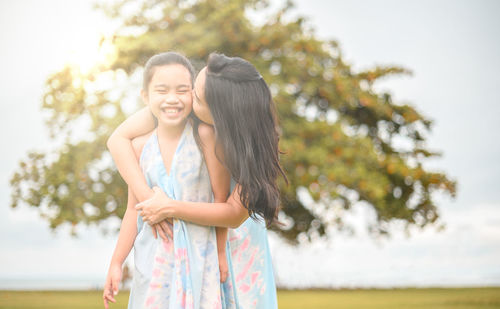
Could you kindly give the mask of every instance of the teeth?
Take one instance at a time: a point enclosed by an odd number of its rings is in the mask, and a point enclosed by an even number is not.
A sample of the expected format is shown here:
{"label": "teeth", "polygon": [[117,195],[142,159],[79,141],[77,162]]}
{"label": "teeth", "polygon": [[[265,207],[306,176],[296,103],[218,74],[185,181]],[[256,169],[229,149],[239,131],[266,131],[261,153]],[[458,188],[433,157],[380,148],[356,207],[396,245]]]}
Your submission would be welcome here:
{"label": "teeth", "polygon": [[163,109],[161,109],[165,112],[169,114],[174,114],[178,112],[179,110],[175,108],[176,109],[168,108],[169,109],[165,108]]}

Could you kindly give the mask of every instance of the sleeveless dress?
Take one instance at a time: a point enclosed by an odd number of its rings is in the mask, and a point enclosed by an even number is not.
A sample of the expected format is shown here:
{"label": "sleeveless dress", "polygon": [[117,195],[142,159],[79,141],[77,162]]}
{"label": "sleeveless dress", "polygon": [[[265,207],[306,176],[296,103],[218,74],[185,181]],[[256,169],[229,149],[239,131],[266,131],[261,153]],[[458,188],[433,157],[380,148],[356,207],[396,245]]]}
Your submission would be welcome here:
{"label": "sleeveless dress", "polygon": [[[139,213],[137,225],[138,231],[134,245],[134,260],[135,266],[128,309],[149,308],[157,309],[252,308],[277,308],[276,291],[268,245],[266,228],[262,223],[249,219],[237,229],[229,229],[226,248],[229,270],[228,278],[224,284],[220,284],[220,279],[215,228],[191,223],[176,219],[173,220],[173,241],[164,241],[160,238],[155,239],[150,226],[142,221]],[[143,148],[140,159],[140,166],[150,187],[159,186],[171,199],[196,202],[212,202],[213,198],[208,171],[198,146],[194,138],[191,124],[187,122],[172,160],[172,165],[168,175],[161,155],[156,130],[150,137]]]}

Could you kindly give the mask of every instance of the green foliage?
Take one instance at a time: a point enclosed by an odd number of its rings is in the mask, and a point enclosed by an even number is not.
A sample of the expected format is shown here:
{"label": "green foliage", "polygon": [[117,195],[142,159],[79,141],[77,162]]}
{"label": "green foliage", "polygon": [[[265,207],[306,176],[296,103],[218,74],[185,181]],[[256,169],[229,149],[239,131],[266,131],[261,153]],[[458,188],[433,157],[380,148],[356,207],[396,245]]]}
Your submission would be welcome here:
{"label": "green foliage", "polygon": [[[127,116],[122,103],[130,99],[130,89],[117,89],[113,83],[103,88],[103,79],[114,81],[121,79],[131,80],[141,72],[142,66],[150,56],[162,51],[176,50],[186,54],[199,69],[210,52],[216,51],[250,60],[259,70],[271,88],[280,118],[282,163],[290,181],[288,186],[282,185],[282,212],[279,217],[285,224],[274,229],[288,241],[327,235],[328,229],[349,229],[342,219],[353,204],[359,202],[374,209],[376,220],[368,227],[374,236],[387,234],[389,221],[400,220],[407,227],[414,225],[422,227],[437,221],[438,213],[432,192],[439,191],[455,196],[456,183],[443,174],[424,169],[422,161],[440,155],[425,148],[425,135],[430,132],[432,123],[411,106],[393,103],[390,93],[378,93],[372,87],[376,81],[393,75],[410,74],[408,70],[398,67],[378,67],[358,73],[343,61],[337,42],[317,39],[313,29],[307,28],[302,17],[293,19],[286,15],[292,6],[290,2],[260,25],[253,24],[245,14],[250,10],[261,12],[267,8],[267,1],[243,0],[170,1],[145,0],[140,1],[123,1],[97,7],[110,17],[121,22],[121,26],[112,38],[103,38],[103,44],[114,46],[115,54],[108,63],[96,65],[93,70],[85,74],[70,66],[49,77],[42,108],[48,114],[47,123],[53,138],[64,141],[56,151],[43,154],[31,152],[12,178],[12,207],[24,203],[41,209],[53,228],[67,222],[73,224],[98,222],[112,216],[121,218],[125,209],[126,188],[113,166],[105,149],[105,140],[116,126]],[[77,139],[73,137],[81,130],[81,122],[87,123],[88,137]],[[313,203],[304,203],[303,193],[312,197]],[[138,101],[139,88],[136,84],[132,96]],[[398,147],[401,141],[410,146]]]}

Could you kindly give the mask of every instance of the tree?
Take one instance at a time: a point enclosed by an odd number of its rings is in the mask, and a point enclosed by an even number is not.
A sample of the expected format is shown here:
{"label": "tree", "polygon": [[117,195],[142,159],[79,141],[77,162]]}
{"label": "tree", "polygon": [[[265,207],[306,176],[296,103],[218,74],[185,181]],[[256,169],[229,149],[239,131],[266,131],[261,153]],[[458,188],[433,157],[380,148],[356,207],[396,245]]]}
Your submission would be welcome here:
{"label": "tree", "polygon": [[[376,221],[368,227],[374,236],[388,234],[388,223],[395,220],[405,223],[406,230],[411,226],[423,227],[435,223],[439,215],[432,193],[440,191],[455,197],[456,183],[443,174],[424,169],[422,164],[426,159],[440,155],[425,148],[425,135],[431,131],[432,123],[411,106],[394,103],[389,93],[377,93],[372,86],[376,81],[393,75],[410,74],[405,68],[391,66],[374,68],[357,73],[343,61],[341,51],[336,41],[318,39],[303,18],[284,18],[293,5],[289,1],[261,25],[254,25],[247,16],[248,11],[262,12],[269,4],[265,0],[236,0],[174,1],[145,0],[141,1],[122,1],[97,7],[111,18],[120,21],[121,25],[112,38],[103,37],[100,48],[114,51],[106,62],[99,63],[88,73],[69,65],[48,78],[42,108],[48,115],[46,123],[53,138],[63,142],[55,152],[30,152],[12,178],[12,207],[22,204],[38,207],[53,229],[64,223],[97,223],[109,217],[122,217],[125,211],[126,187],[115,169],[105,148],[105,141],[112,131],[128,114],[125,102],[139,103],[139,77],[146,59],[158,52],[176,50],[186,54],[199,69],[210,52],[216,51],[250,60],[259,70],[271,88],[280,118],[282,163],[290,181],[289,186],[281,185],[283,207],[280,216],[285,225],[273,227],[281,236],[292,242],[305,237],[326,236],[329,229],[349,229],[342,219],[346,211],[359,202],[375,211]],[[86,136],[76,138],[86,123]],[[304,202],[308,197],[313,203]]]}

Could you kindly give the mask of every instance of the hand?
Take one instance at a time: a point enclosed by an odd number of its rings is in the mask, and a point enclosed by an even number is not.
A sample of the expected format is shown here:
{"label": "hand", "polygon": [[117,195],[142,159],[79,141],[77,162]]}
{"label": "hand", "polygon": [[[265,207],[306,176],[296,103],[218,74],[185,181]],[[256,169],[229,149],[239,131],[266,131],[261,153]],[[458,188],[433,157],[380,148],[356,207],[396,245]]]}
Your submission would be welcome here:
{"label": "hand", "polygon": [[220,280],[221,283],[224,283],[226,280],[228,276],[228,265],[225,250],[224,252],[220,252],[218,253],[219,259]]}
{"label": "hand", "polygon": [[107,309],[109,308],[108,301],[111,302],[116,303],[114,296],[118,295],[119,288],[119,284],[121,280],[122,276],[122,269],[121,265],[115,264],[111,264],[108,273],[104,287],[103,295],[104,307]]}
{"label": "hand", "polygon": [[173,238],[173,234],[171,226],[172,224],[172,220],[173,219],[169,218],[165,220],[151,226],[152,228],[154,238],[156,239],[158,234],[159,234],[162,239],[166,241],[168,241],[172,239]]}
{"label": "hand", "polygon": [[142,212],[140,214],[144,222],[146,222],[151,225],[158,223],[162,221],[168,217],[165,211],[168,206],[173,200],[168,197],[159,187],[153,187],[154,194],[151,198],[140,203],[135,206],[135,209]]}

